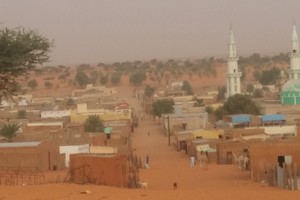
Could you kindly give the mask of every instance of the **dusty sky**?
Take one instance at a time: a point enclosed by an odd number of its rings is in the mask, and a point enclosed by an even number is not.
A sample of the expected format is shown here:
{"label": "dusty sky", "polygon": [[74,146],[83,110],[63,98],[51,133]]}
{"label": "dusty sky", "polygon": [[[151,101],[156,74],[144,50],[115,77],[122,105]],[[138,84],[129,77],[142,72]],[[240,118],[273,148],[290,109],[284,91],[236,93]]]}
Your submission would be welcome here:
{"label": "dusty sky", "polygon": [[266,56],[290,51],[290,43],[293,23],[296,23],[300,34],[300,0],[0,0],[0,27],[16,27],[21,26],[35,30],[49,38],[55,40],[55,46],[52,50],[50,65],[62,64],[66,65],[87,63],[94,64],[101,62],[128,61],[158,59],[174,59],[199,58],[207,56],[223,57],[227,56],[227,47],[230,23],[232,25],[237,45],[238,54],[246,56],[256,52]]}

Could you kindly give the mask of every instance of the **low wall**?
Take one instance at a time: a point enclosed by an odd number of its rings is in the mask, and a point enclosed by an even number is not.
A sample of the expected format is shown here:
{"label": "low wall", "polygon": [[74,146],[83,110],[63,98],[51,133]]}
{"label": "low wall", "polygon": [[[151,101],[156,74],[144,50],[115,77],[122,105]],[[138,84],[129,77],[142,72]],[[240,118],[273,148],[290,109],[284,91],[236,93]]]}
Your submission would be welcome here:
{"label": "low wall", "polygon": [[123,155],[112,155],[90,154],[74,154],[70,156],[70,171],[71,181],[82,184],[92,183],[92,184],[113,186],[120,187],[127,187],[128,185],[127,159],[127,156]]}

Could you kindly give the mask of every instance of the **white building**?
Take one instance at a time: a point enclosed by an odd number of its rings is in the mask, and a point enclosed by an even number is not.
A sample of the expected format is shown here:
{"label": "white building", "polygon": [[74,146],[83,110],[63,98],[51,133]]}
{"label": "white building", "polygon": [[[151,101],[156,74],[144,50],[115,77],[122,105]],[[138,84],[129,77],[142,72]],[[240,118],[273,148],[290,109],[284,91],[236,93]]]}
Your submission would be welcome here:
{"label": "white building", "polygon": [[65,154],[65,166],[68,167],[69,167],[70,161],[70,155],[72,154],[85,153],[89,153],[89,147],[90,149],[89,145],[90,146],[89,144],[84,144],[82,145],[76,145],[64,146],[60,146],[59,149],[59,153],[61,154]]}
{"label": "white building", "polygon": [[18,102],[18,106],[28,106],[28,102],[24,99],[20,99]]}
{"label": "white building", "polygon": [[3,107],[7,107],[5,108],[11,107],[14,105],[6,100],[2,100],[0,106]]}
{"label": "white building", "polygon": [[68,110],[55,110],[53,111],[42,111],[41,114],[41,118],[58,118],[69,117],[71,116],[71,112]]}
{"label": "white building", "polygon": [[242,75],[242,74],[238,69],[238,59],[236,51],[236,46],[232,29],[230,31],[229,43],[228,45],[229,49],[227,61],[228,61],[228,67],[226,76],[227,82],[227,89],[226,98],[227,98],[236,94],[240,94],[241,92],[240,79]]}
{"label": "white building", "polygon": [[299,44],[298,35],[296,30],[296,26],[294,24],[292,34],[292,42],[291,40],[292,46],[292,51],[290,54],[290,69],[288,70],[289,76],[289,80],[294,80],[292,79],[299,80],[300,78],[300,59]]}
{"label": "white building", "polygon": [[183,85],[183,81],[173,81],[175,82],[171,82],[171,85],[170,83],[172,90],[181,90]]}

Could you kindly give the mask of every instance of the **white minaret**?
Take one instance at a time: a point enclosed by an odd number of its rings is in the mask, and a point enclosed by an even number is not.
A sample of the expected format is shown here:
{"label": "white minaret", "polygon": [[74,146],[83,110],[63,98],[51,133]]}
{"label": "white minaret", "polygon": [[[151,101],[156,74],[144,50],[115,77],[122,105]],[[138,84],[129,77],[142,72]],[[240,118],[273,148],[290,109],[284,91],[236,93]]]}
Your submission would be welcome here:
{"label": "white minaret", "polygon": [[288,72],[289,72],[289,80],[296,79],[296,80],[300,79],[300,59],[299,44],[298,35],[296,30],[296,26],[294,24],[293,28],[292,37],[292,42],[291,40],[292,46],[292,51],[290,54],[290,68]]}
{"label": "white minaret", "polygon": [[236,94],[240,94],[241,92],[240,82],[240,78],[242,75],[242,73],[238,71],[238,58],[236,52],[236,46],[232,29],[230,29],[230,35],[228,47],[229,47],[229,54],[227,60],[228,64],[227,75],[226,73],[227,83],[227,89],[226,98],[227,98]]}

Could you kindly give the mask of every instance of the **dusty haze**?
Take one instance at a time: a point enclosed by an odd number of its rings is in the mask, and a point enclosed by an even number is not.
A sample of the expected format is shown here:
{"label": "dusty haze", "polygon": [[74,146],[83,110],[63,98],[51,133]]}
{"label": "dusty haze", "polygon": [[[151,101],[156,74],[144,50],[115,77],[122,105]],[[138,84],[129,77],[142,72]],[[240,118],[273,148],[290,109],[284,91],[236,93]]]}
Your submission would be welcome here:
{"label": "dusty haze", "polygon": [[[229,28],[232,23],[239,55],[248,55],[255,52],[265,55],[275,54],[289,51],[293,22],[298,26],[300,19],[300,0],[253,0],[249,1],[237,0],[163,0],[90,0],[86,1],[80,0],[0,0],[0,27],[16,27],[21,26],[33,29],[46,36],[56,41],[51,56],[51,64],[73,64],[107,62],[133,60],[148,60],[154,58],[162,59],[169,58],[188,58],[210,56],[225,57],[227,53],[227,47]],[[297,29],[300,31],[300,24]]]}

